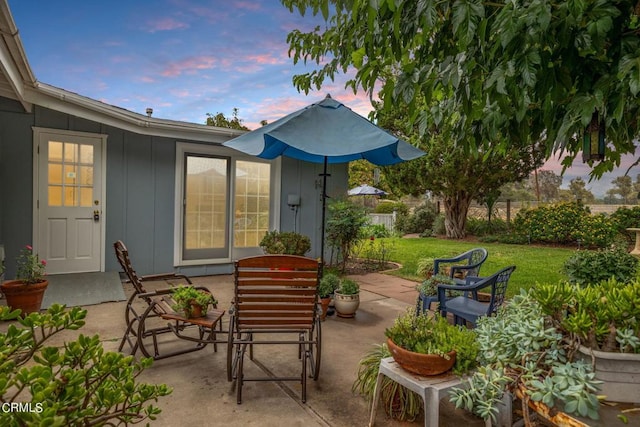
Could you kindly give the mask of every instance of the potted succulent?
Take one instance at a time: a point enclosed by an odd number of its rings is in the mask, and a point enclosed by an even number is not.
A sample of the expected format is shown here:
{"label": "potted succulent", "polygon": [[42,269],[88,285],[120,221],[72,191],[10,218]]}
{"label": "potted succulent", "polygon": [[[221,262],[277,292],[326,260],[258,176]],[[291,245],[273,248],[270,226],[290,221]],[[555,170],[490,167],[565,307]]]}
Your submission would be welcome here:
{"label": "potted succulent", "polygon": [[433,275],[426,279],[420,284],[415,287],[418,292],[418,298],[416,304],[416,312],[418,313],[430,310],[431,303],[438,301],[438,291],[437,289],[439,284],[454,285],[457,283],[451,278],[444,275],[436,274],[438,275]]}
{"label": "potted succulent", "polygon": [[433,316],[425,314],[417,314],[411,310],[407,310],[407,312],[396,319],[391,327],[386,329],[387,345],[395,361],[406,370],[421,375],[439,375],[453,368],[454,373],[463,374],[475,366],[478,353],[475,331],[456,325],[452,325],[443,317],[437,314]]}
{"label": "potted succulent", "polygon": [[199,289],[192,286],[187,286],[181,285],[173,289],[172,296],[174,303],[172,307],[175,311],[184,313],[187,318],[192,318],[205,316],[210,305],[215,305],[217,302],[213,295],[205,289]]}
{"label": "potted succulent", "polygon": [[266,233],[259,244],[260,246],[266,254],[282,254],[303,256],[310,250],[311,246],[309,237],[296,232],[287,232],[274,230]]}
{"label": "potted succulent", "polygon": [[634,379],[640,369],[640,281],[636,279],[627,284],[612,278],[606,281],[586,286],[568,283],[552,284],[539,284],[532,292],[534,297],[557,330],[572,344],[579,358],[593,363],[597,379],[603,381],[601,392],[609,400],[619,402],[629,402],[636,403],[640,401],[640,385]]}
{"label": "potted succulent", "polygon": [[322,309],[321,320],[325,320],[330,302],[335,291],[340,285],[340,278],[336,274],[332,273],[325,273],[319,283],[318,288],[318,293],[320,300]]}
{"label": "potted succulent", "polygon": [[7,300],[7,305],[13,309],[18,309],[22,310],[22,314],[26,314],[40,311],[43,296],[48,286],[48,282],[45,278],[46,261],[39,259],[38,255],[33,253],[33,249],[30,245],[26,245],[21,251],[17,259],[17,266],[16,279],[3,282],[0,287]]}
{"label": "potted succulent", "polygon": [[334,304],[338,317],[349,318],[354,317],[360,303],[359,294],[359,286],[357,282],[351,279],[343,278],[340,282],[339,286],[334,293]]}

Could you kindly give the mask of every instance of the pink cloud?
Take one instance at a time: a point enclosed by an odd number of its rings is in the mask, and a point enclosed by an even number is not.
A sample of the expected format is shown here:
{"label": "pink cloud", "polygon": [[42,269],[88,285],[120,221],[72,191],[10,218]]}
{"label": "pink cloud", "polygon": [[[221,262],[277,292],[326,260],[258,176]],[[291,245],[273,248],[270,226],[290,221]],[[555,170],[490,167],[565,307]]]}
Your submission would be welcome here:
{"label": "pink cloud", "polygon": [[199,70],[213,69],[217,63],[217,58],[210,56],[196,56],[194,57],[187,58],[181,61],[174,62],[167,64],[165,68],[160,74],[166,77],[176,77],[181,75],[194,73]]}
{"label": "pink cloud", "polygon": [[247,61],[257,62],[258,64],[262,64],[275,65],[284,63],[283,59],[267,54],[263,54],[261,55],[250,55],[246,57]]}
{"label": "pink cloud", "polygon": [[162,18],[155,21],[151,21],[146,24],[146,31],[153,33],[160,31],[168,31],[184,29],[190,28],[188,24],[177,20],[172,18]]}
{"label": "pink cloud", "polygon": [[247,1],[236,1],[232,3],[233,6],[238,9],[242,9],[252,11],[256,11],[261,10],[261,6],[259,3]]}

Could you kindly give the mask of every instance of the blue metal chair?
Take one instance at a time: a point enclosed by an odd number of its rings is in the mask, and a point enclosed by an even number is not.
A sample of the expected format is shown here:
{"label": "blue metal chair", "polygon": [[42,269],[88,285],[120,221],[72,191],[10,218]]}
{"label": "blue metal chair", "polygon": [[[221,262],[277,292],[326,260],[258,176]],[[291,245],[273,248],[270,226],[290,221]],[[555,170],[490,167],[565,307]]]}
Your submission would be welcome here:
{"label": "blue metal chair", "polygon": [[[461,284],[465,283],[463,279],[467,276],[471,276],[478,277],[481,266],[486,260],[488,256],[487,250],[483,248],[475,248],[452,258],[438,258],[434,260],[434,275],[441,274],[448,275]],[[450,264],[448,273],[444,272],[439,271],[444,270],[444,264]]]}
{"label": "blue metal chair", "polygon": [[[469,322],[475,327],[477,319],[482,316],[489,316],[495,313],[500,306],[504,303],[505,295],[509,279],[516,267],[514,266],[509,266],[488,277],[482,278],[470,276],[465,277],[465,285],[438,285],[438,294],[441,313],[444,317],[449,313],[453,314],[455,324],[462,324],[464,320]],[[478,290],[490,287],[490,298],[489,302],[482,302],[478,301]],[[464,291],[465,294],[451,299],[447,299],[446,294],[448,290]]]}

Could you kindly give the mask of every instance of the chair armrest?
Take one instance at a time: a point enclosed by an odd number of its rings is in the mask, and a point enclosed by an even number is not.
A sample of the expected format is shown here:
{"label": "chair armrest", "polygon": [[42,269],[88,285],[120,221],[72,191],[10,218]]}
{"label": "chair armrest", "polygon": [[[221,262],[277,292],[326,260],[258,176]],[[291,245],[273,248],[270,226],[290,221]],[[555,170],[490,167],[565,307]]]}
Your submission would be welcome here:
{"label": "chair armrest", "polygon": [[[138,296],[141,297],[150,297],[164,295],[168,295],[172,294],[175,289],[175,287],[171,287],[173,288],[164,288],[139,294]],[[198,290],[202,290],[211,294],[213,293],[207,288],[202,286],[195,286],[194,288]]]}
{"label": "chair armrest", "polygon": [[466,276],[464,282],[465,280],[465,286],[468,286],[476,283],[484,279],[484,277],[470,276]]}
{"label": "chair armrest", "polygon": [[150,275],[140,276],[140,280],[144,282],[145,281],[153,281],[173,279],[182,279],[191,285],[192,281],[186,275],[174,273],[162,273],[160,274],[154,274]]}

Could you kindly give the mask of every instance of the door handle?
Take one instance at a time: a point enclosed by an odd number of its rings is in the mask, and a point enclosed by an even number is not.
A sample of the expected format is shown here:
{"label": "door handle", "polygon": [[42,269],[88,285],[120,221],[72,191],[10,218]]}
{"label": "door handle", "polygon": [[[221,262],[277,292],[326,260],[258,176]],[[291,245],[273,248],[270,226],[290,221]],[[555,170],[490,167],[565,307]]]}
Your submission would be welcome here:
{"label": "door handle", "polygon": [[93,218],[96,222],[100,220],[100,211],[98,210],[94,210],[93,214]]}

